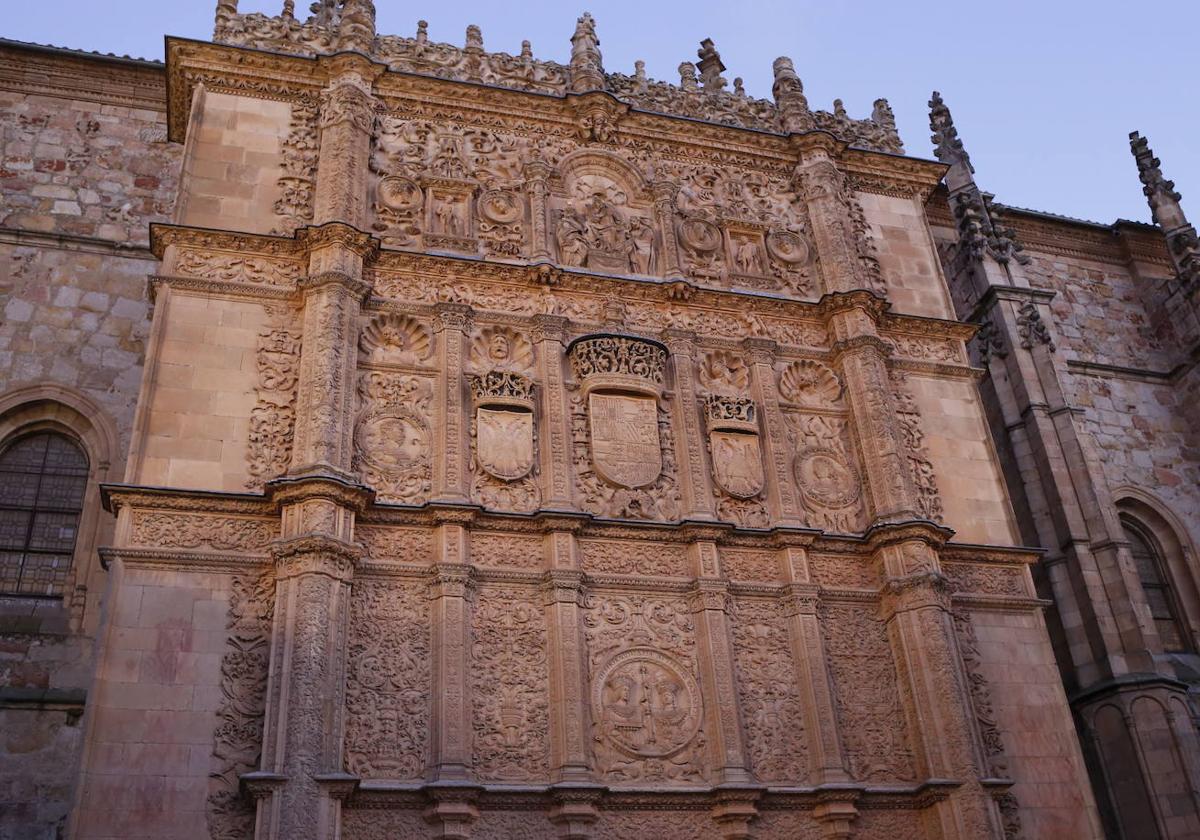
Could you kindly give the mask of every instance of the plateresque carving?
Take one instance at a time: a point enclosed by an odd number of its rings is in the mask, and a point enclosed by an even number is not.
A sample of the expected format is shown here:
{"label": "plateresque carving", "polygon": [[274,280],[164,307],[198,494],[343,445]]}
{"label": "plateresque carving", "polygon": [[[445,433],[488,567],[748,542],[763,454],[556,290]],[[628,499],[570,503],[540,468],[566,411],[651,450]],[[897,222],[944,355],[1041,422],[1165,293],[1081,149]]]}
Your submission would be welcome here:
{"label": "plateresque carving", "polygon": [[419,503],[425,500],[431,488],[431,432],[429,423],[433,390],[432,381],[421,377],[370,371],[361,375],[359,385],[360,409],[354,433],[354,463],[366,482],[375,487],[381,499],[409,503]]}

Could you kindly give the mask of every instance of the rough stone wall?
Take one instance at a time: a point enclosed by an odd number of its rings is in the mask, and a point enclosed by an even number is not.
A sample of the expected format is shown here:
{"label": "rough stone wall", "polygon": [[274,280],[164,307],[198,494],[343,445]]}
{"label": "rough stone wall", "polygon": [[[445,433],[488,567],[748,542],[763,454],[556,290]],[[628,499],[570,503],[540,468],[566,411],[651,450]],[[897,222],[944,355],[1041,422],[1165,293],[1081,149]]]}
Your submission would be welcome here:
{"label": "rough stone wall", "polygon": [[[77,54],[5,46],[0,51],[0,394],[28,386],[59,386],[95,403],[104,415],[101,421],[117,431],[116,462],[109,474],[118,477],[129,444],[149,325],[146,277],[155,267],[147,249],[149,222],[168,220],[178,183],[180,146],[166,142],[163,70],[147,63],[100,62]],[[83,702],[92,679],[94,640],[106,577],[91,551],[76,551],[89,597],[73,613],[64,603],[0,598],[0,839],[63,837],[73,799],[83,735]],[[80,533],[79,546],[111,542],[112,517],[85,513],[82,522],[95,521],[97,534]],[[152,106],[156,89],[161,105]]]}

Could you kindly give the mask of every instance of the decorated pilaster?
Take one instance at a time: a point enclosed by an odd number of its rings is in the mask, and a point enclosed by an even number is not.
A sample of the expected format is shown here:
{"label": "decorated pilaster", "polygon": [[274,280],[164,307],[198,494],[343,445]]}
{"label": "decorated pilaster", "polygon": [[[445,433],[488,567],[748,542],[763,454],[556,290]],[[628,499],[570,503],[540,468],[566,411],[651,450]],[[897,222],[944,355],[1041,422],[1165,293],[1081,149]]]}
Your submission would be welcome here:
{"label": "decorated pilaster", "polygon": [[683,280],[686,276],[683,271],[681,263],[676,229],[675,225],[677,184],[667,181],[660,181],[652,185],[654,200],[655,218],[662,237],[663,253],[663,266],[664,276],[669,280]]}
{"label": "decorated pilaster", "polygon": [[819,133],[793,139],[799,155],[795,175],[795,187],[806,203],[810,219],[812,236],[820,259],[826,292],[840,292],[871,288],[871,279],[864,274],[858,241],[854,230],[852,200],[845,176],[837,164],[837,157],[844,145],[827,134]]}
{"label": "decorated pilaster", "polygon": [[841,369],[864,467],[868,480],[866,489],[872,521],[876,524],[917,518],[919,507],[888,375],[887,358],[893,348],[878,335],[876,320],[882,313],[883,303],[865,291],[847,294],[826,296],[822,303],[835,361]]}
{"label": "decorated pilaster", "polygon": [[790,458],[787,430],[780,406],[774,366],[778,346],[771,339],[749,338],[743,342],[751,359],[755,400],[762,408],[766,429],[764,457],[767,463],[768,492],[776,509],[777,525],[784,527],[799,527],[803,525],[799,501],[790,473]]}
{"label": "decorated pilaster", "polygon": [[569,408],[562,367],[562,357],[566,333],[567,319],[552,315],[538,315],[535,320],[533,338],[536,344],[541,383],[542,411],[541,457],[543,484],[543,507],[554,510],[574,510],[575,505],[572,499],[571,470],[570,425]]}
{"label": "decorated pilaster", "polygon": [[320,115],[320,151],[317,168],[317,182],[314,200],[314,219],[316,224],[332,221],[340,221],[360,229],[365,229],[368,163],[374,118],[373,80],[384,69],[356,53],[323,59],[329,66],[331,81],[321,94]]}
{"label": "decorated pilaster", "polygon": [[524,167],[525,183],[530,209],[532,239],[530,256],[531,262],[550,261],[554,258],[549,249],[548,214],[548,205],[547,200],[549,192],[548,182],[552,169],[548,163],[541,159],[535,159],[528,162]]}
{"label": "decorated pilaster", "polygon": [[436,431],[434,451],[441,457],[434,457],[434,500],[446,502],[468,502],[467,471],[467,460],[469,452],[466,423],[464,372],[467,336],[471,326],[472,310],[468,306],[452,303],[440,303],[435,306],[435,330],[438,336],[439,361],[442,374],[439,384],[439,423]]}
{"label": "decorated pilaster", "polygon": [[[583,573],[579,570],[575,553],[575,537],[571,530],[554,530],[545,536],[545,545],[550,568],[542,579],[550,655],[551,727],[551,758],[556,783],[579,783],[591,780],[588,764],[588,727],[585,648],[582,636],[581,605],[584,594]],[[573,814],[572,819],[579,820],[580,814]]]}
{"label": "decorated pilaster", "polygon": [[[720,533],[709,528],[697,530],[689,547],[693,571],[698,578],[690,597],[691,609],[695,618],[700,657],[703,694],[709,700],[707,709],[711,732],[710,751],[715,783],[730,785],[749,783],[752,779],[748,769],[744,739],[734,678],[734,664],[728,616],[729,600],[728,582],[720,578],[719,556],[715,539]],[[726,836],[742,836],[735,833]]]}
{"label": "decorated pilaster", "polygon": [[682,471],[684,504],[684,519],[701,520],[714,519],[713,499],[704,465],[703,452],[705,444],[696,397],[696,385],[694,373],[695,334],[686,331],[668,330],[663,335],[669,349],[673,367],[675,397],[675,422],[682,428],[680,460],[687,468]]}
{"label": "decorated pilaster", "polygon": [[437,526],[434,537],[435,562],[430,583],[431,615],[434,657],[433,669],[432,768],[437,780],[466,780],[470,771],[471,737],[471,711],[468,672],[470,647],[469,632],[469,600],[473,584],[471,567],[467,563],[467,530],[463,524],[449,520]]}

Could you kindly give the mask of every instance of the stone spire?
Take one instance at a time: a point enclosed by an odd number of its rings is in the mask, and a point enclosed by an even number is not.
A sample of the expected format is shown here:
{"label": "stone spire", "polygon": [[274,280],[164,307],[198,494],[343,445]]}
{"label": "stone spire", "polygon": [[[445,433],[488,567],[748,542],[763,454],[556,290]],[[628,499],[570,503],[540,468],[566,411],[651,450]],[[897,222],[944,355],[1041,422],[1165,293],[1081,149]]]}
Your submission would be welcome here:
{"label": "stone spire", "polygon": [[372,53],[376,36],[375,7],[373,0],[344,0],[341,11],[337,42],[338,51],[357,51],[368,55]]}
{"label": "stone spire", "polygon": [[238,0],[218,0],[215,13],[215,20],[214,39],[219,38],[232,21],[238,15]]}
{"label": "stone spire", "polygon": [[779,57],[773,62],[774,81],[772,91],[780,117],[782,130],[792,133],[801,133],[815,129],[815,120],[803,91],[803,85],[794,68],[792,60],[787,57]]}
{"label": "stone spire", "polygon": [[577,21],[576,29],[571,39],[572,47],[570,60],[571,76],[571,91],[577,93],[593,90],[603,90],[605,86],[605,78],[598,38],[595,29],[595,22],[590,13],[585,12]]}
{"label": "stone spire", "polygon": [[706,91],[719,91],[724,89],[727,83],[725,78],[720,75],[726,68],[722,61],[712,39],[707,37],[701,43],[697,54],[700,60],[697,65],[699,70],[701,84]]}
{"label": "stone spire", "polygon": [[952,166],[946,177],[948,186],[952,191],[968,182],[973,182],[974,168],[953,123],[952,115],[938,91],[934,91],[929,102],[930,112],[930,125],[935,156],[938,160]]}
{"label": "stone spire", "polygon": [[1137,132],[1131,132],[1129,136],[1131,151],[1135,158],[1144,193],[1148,200],[1154,222],[1162,229],[1179,278],[1186,285],[1200,281],[1200,244],[1195,227],[1189,223],[1180,204],[1181,196],[1174,188],[1174,182],[1165,179],[1160,168],[1160,162],[1148,145],[1148,141]]}

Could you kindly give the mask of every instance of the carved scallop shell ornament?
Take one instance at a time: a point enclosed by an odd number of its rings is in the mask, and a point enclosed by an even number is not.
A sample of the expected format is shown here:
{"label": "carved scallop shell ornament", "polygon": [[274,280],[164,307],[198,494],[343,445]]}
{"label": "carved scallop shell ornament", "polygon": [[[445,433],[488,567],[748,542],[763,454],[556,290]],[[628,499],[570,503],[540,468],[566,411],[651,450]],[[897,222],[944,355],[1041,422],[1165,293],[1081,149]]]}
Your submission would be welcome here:
{"label": "carved scallop shell ornament", "polygon": [[534,361],[533,345],[525,335],[509,327],[503,326],[495,326],[482,329],[473,338],[470,351],[470,363],[472,368],[479,371],[500,370],[523,372],[532,368]]}
{"label": "carved scallop shell ornament", "polygon": [[792,363],[785,368],[780,377],[780,395],[786,402],[813,407],[821,407],[840,402],[843,390],[842,384],[834,372],[824,365],[810,360],[803,360]]}
{"label": "carved scallop shell ornament", "polygon": [[376,363],[411,364],[425,360],[430,356],[432,349],[431,335],[427,327],[409,316],[395,313],[385,313],[377,316],[363,329],[359,344],[361,351]]}

